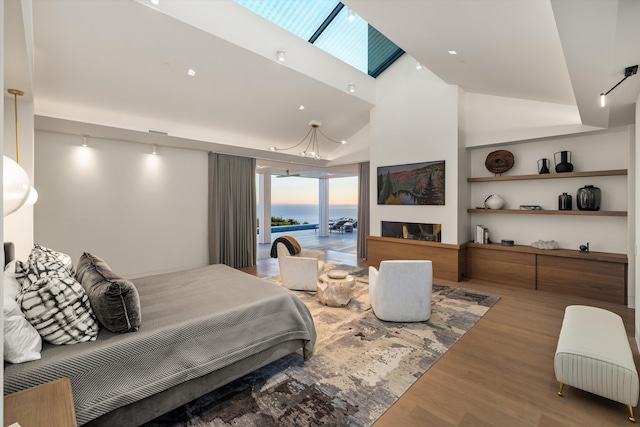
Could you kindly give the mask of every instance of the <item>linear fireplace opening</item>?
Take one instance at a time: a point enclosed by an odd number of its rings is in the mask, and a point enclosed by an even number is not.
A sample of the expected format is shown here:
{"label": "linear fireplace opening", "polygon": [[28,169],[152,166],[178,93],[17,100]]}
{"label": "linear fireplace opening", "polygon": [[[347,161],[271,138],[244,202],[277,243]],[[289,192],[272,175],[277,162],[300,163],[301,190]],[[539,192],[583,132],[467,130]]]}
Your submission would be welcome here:
{"label": "linear fireplace opening", "polygon": [[423,223],[391,222],[393,221],[382,221],[381,224],[382,225],[381,230],[382,237],[388,237],[437,242],[441,242],[441,224]]}

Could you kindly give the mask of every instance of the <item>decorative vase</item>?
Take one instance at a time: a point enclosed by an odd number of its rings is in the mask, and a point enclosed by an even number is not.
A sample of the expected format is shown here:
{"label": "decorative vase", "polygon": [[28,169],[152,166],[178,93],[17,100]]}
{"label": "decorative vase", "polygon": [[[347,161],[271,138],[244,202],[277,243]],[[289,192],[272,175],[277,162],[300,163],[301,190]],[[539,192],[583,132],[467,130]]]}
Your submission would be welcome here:
{"label": "decorative vase", "polygon": [[545,158],[538,160],[538,166],[539,174],[546,174],[550,173],[549,166],[550,160]]}
{"label": "decorative vase", "polygon": [[500,209],[504,206],[505,202],[505,201],[501,196],[497,195],[490,195],[490,196],[486,198],[484,202],[485,208],[492,209]]}
{"label": "decorative vase", "polygon": [[[565,173],[573,171],[573,166],[571,163],[571,151],[562,151],[554,153],[555,169],[557,173]],[[560,161],[557,160],[560,159]]]}
{"label": "decorative vase", "polygon": [[578,210],[594,211],[598,211],[600,209],[601,195],[601,189],[592,185],[586,185],[578,189],[577,194],[577,206]]}
{"label": "decorative vase", "polygon": [[564,193],[558,196],[558,200],[559,210],[572,210],[572,196],[567,193]]}

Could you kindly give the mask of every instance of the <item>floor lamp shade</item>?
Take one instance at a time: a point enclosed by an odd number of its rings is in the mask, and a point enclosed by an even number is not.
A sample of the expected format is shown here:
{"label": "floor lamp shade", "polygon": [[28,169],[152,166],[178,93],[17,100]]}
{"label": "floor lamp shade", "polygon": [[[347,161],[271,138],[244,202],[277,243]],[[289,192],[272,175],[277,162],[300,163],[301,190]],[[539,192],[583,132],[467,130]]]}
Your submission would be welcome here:
{"label": "floor lamp shade", "polygon": [[7,156],[3,156],[3,216],[6,216],[14,212],[24,205],[28,198],[31,191],[31,186],[29,178],[25,170],[16,162]]}

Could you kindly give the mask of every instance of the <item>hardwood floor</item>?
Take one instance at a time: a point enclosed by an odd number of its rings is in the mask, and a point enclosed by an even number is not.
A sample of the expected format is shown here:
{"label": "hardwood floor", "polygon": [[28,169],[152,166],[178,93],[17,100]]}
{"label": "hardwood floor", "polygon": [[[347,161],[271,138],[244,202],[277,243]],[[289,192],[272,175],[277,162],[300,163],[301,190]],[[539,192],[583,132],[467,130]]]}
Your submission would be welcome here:
{"label": "hardwood floor", "polygon": [[[435,364],[375,423],[373,427],[462,426],[538,426],[542,427],[587,426],[631,426],[624,405],[566,386],[562,397],[557,396],[558,384],[554,376],[553,360],[565,307],[574,304],[597,306],[618,313],[623,319],[637,366],[640,359],[633,334],[635,311],[624,306],[526,289],[471,280],[459,283],[437,281],[444,284],[500,296],[501,300]],[[278,274],[277,259],[261,260],[257,266],[243,269],[249,273],[264,277]],[[327,260],[356,265],[355,255],[327,250]],[[635,415],[640,418],[640,412],[634,408]]]}

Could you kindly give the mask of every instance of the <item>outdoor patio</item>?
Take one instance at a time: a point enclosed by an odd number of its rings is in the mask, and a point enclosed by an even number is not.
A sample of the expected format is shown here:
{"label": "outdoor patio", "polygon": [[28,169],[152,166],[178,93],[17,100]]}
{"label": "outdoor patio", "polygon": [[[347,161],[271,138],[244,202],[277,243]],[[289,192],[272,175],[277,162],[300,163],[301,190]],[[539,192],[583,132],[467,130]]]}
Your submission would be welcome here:
{"label": "outdoor patio", "polygon": [[[318,250],[328,250],[347,253],[355,255],[357,246],[357,229],[354,229],[353,232],[332,232],[327,236],[320,236],[318,230],[300,230],[275,233],[271,233],[271,242],[277,238],[286,235],[294,237],[300,244],[303,249]],[[258,243],[257,259],[261,260],[270,258],[271,243],[265,244]]]}

